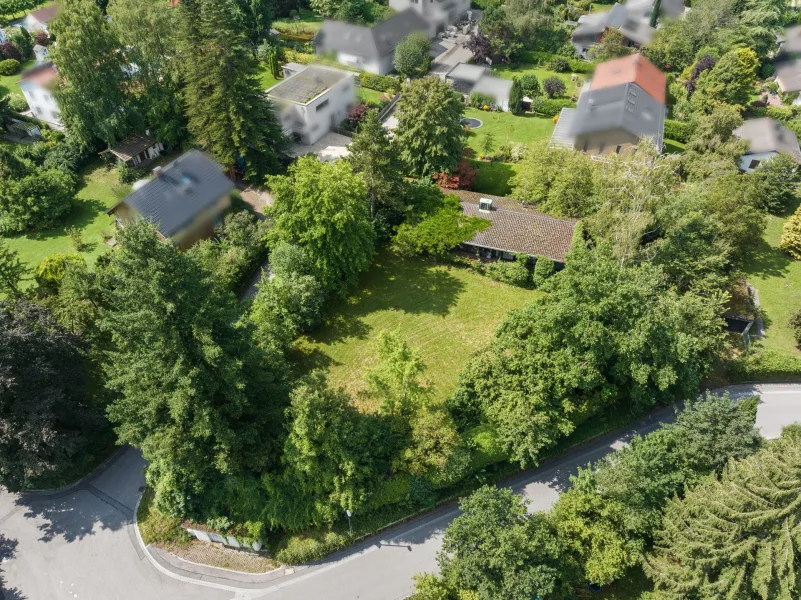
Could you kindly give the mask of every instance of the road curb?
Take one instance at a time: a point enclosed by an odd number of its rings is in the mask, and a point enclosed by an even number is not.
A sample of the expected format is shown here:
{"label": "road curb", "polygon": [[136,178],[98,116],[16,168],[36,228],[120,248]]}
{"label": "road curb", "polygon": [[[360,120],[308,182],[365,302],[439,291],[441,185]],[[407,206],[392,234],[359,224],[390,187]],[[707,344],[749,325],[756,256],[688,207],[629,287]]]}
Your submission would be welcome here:
{"label": "road curb", "polygon": [[46,499],[69,493],[75,490],[84,484],[90,479],[102,473],[118,460],[131,447],[127,445],[120,447],[91,471],[79,479],[66,486],[59,488],[35,490],[26,490],[19,492],[21,497],[41,497]]}

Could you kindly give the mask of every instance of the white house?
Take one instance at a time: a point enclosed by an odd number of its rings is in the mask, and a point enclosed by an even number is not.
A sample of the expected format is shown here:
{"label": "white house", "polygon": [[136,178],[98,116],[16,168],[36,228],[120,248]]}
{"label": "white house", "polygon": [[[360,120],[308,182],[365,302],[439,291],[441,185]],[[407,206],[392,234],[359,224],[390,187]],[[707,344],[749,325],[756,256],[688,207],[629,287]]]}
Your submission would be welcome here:
{"label": "white house", "polygon": [[36,64],[40,64],[46,62],[49,58],[49,51],[47,47],[37,44],[33,48],[36,61]]}
{"label": "white house", "polygon": [[59,4],[53,4],[28,13],[23,21],[23,25],[29,32],[34,33],[38,31],[48,31],[50,22],[56,17],[60,10]]}
{"label": "white house", "polygon": [[303,144],[313,144],[345,119],[350,109],[355,103],[355,73],[316,65],[312,65],[303,69],[267,90],[267,96],[279,106],[279,116],[285,132],[292,135]]}
{"label": "white house", "polygon": [[789,129],[779,122],[769,118],[759,118],[746,121],[733,131],[735,136],[749,143],[749,150],[739,159],[739,167],[746,172],[751,172],[763,162],[772,158],[780,153],[786,153],[793,157],[797,163],[801,163],[801,150],[796,135]]}
{"label": "white house", "polygon": [[317,54],[332,54],[339,63],[357,68],[371,73],[383,75],[392,71],[396,46],[411,33],[416,31],[427,32],[429,28],[426,20],[413,10],[405,10],[371,27],[330,20],[325,21],[315,38],[315,46]]}
{"label": "white house", "polygon": [[428,25],[430,37],[434,37],[449,25],[457,23],[470,8],[471,0],[389,0],[389,7],[399,12],[412,9],[425,19]]}
{"label": "white house", "polygon": [[58,77],[58,73],[51,60],[36,66],[23,72],[19,81],[17,82],[31,110],[32,115],[55,129],[63,129],[61,118],[61,112],[52,91],[52,86]]}

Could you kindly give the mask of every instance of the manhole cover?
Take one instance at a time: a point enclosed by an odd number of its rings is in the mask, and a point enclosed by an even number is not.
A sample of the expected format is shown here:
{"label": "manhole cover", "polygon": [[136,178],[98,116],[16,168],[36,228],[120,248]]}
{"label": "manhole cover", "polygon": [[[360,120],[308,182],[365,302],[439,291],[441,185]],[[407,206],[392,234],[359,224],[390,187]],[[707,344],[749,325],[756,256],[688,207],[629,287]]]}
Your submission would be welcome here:
{"label": "manhole cover", "polygon": [[473,118],[464,118],[460,121],[463,125],[471,127],[469,129],[475,129],[479,128],[484,124],[481,120]]}

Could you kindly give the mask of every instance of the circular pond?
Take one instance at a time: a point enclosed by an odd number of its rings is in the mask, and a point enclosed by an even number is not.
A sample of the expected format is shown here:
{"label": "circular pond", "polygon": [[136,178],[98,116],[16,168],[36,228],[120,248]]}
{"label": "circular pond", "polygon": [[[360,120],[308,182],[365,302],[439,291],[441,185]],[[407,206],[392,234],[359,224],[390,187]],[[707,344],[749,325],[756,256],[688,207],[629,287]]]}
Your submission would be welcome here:
{"label": "circular pond", "polygon": [[480,119],[472,118],[462,118],[460,122],[462,125],[469,126],[471,130],[480,128],[484,124]]}

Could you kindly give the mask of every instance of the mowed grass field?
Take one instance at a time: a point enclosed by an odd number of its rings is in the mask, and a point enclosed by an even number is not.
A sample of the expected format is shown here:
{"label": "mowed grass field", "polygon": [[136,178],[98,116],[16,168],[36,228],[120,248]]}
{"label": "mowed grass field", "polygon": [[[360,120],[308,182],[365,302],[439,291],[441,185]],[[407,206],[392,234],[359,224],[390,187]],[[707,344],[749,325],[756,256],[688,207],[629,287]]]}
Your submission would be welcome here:
{"label": "mowed grass field", "polygon": [[[20,80],[21,72],[16,74],[8,76],[4,76],[0,75],[0,99],[8,95],[12,95],[22,97],[23,95],[20,86],[16,84]],[[32,59],[21,64],[22,70],[32,67],[36,61]]]}
{"label": "mowed grass field", "polygon": [[766,230],[762,239],[753,241],[757,248],[753,258],[743,266],[747,281],[758,289],[766,330],[766,338],[757,343],[765,348],[777,350],[797,355],[801,355],[795,344],[792,331],[788,324],[791,315],[801,309],[801,261],[795,260],[778,248],[783,226],[787,218],[795,210],[794,205],[785,216],[780,217],[769,215]]}
{"label": "mowed grass field", "polygon": [[420,351],[426,368],[423,378],[430,386],[433,400],[439,403],[454,391],[459,373],[475,351],[490,341],[497,326],[510,309],[523,307],[541,293],[498,283],[465,268],[439,265],[420,259],[403,259],[384,249],[380,252],[370,270],[364,274],[347,299],[332,303],[318,331],[297,341],[295,356],[302,371],[307,372],[319,367],[327,371],[331,385],[345,389],[362,410],[370,411],[378,408],[361,394],[365,370],[373,363],[374,352],[372,345],[380,330],[399,330],[410,345]]}
{"label": "mowed grass field", "polygon": [[510,112],[492,112],[480,110],[473,108],[466,108],[464,117],[479,119],[484,123],[480,128],[468,132],[467,145],[475,151],[476,155],[483,153],[482,144],[487,134],[491,133],[494,139],[494,147],[497,148],[510,142],[518,142],[527,145],[537,141],[549,139],[555,127],[553,120],[549,117],[538,116],[531,114],[515,115]]}

